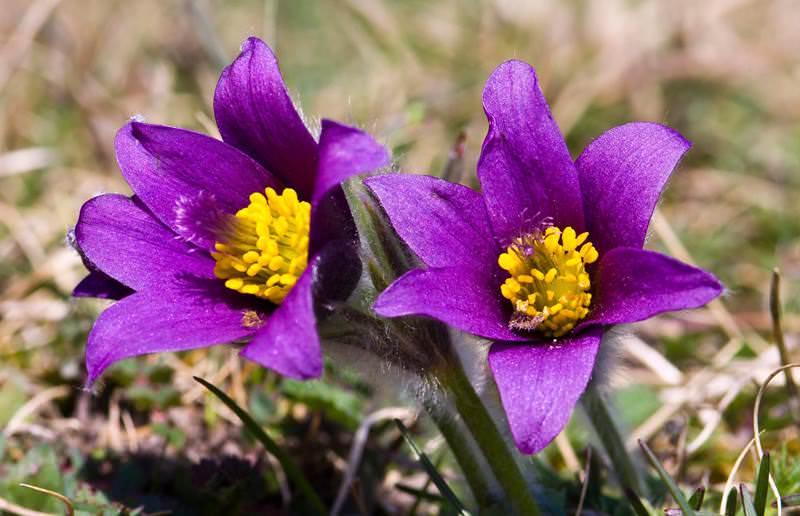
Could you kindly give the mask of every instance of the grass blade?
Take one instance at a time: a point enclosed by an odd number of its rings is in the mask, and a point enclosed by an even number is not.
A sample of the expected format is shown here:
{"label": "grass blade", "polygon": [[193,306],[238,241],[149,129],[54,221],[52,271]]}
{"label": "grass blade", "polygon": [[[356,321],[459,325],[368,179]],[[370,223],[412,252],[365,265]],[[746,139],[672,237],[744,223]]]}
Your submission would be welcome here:
{"label": "grass blade", "polygon": [[643,441],[639,440],[639,444],[649,462],[657,471],[673,498],[680,508],[684,515],[691,516],[695,516],[695,511],[691,508],[689,503],[684,494],[663,467],[653,452]]}
{"label": "grass blade", "polygon": [[749,492],[744,484],[740,484],[739,489],[743,508],[744,516],[757,516],[756,510]]}
{"label": "grass blade", "polygon": [[404,438],[411,448],[413,452],[436,486],[443,497],[462,515],[466,515],[467,513],[463,505],[451,489],[430,460],[415,443],[411,437],[406,426],[398,419],[394,419],[395,422]]}
{"label": "grass blade", "polygon": [[440,503],[446,501],[443,497],[439,495],[431,493],[424,489],[417,488],[401,483],[397,483],[394,487],[400,491],[413,496],[419,500],[423,500],[436,503]]}
{"label": "grass blade", "polygon": [[727,503],[725,510],[725,516],[735,516],[737,511],[737,503],[738,493],[736,488],[732,487],[728,493]]}
{"label": "grass blade", "polygon": [[769,484],[770,466],[770,457],[768,452],[765,452],[762,457],[758,470],[756,478],[756,488],[754,502],[755,511],[758,516],[763,516],[766,508],[767,494]]}
{"label": "grass blade", "polygon": [[650,516],[650,514],[642,502],[639,496],[630,488],[625,488],[624,492],[634,512],[638,516]]}
{"label": "grass blade", "polygon": [[700,487],[696,489],[696,490],[690,498],[688,502],[690,506],[694,509],[699,511],[701,509],[704,498],[705,492],[705,487]]}
{"label": "grass blade", "polygon": [[294,462],[266,433],[254,419],[233,400],[217,387],[203,379],[198,377],[193,378],[205,387],[237,415],[249,432],[263,445],[265,449],[277,459],[287,476],[317,512],[322,515],[327,513],[323,503],[316,493],[311,485]]}
{"label": "grass blade", "polygon": [[[782,317],[781,315],[780,282],[781,277],[779,269],[774,268],[770,288],[769,304],[772,322],[773,338],[778,349],[781,365],[785,366],[790,364],[790,356],[785,343],[784,335],[781,321]],[[800,394],[794,380],[790,369],[786,369],[784,373],[785,375],[785,386],[789,396],[791,408],[797,423],[800,423]]]}

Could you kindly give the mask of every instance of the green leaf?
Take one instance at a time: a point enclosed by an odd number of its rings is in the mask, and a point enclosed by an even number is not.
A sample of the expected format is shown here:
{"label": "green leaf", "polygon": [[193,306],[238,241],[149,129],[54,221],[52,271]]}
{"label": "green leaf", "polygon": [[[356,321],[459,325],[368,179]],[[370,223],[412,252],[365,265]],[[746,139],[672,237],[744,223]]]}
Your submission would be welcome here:
{"label": "green leaf", "polygon": [[230,409],[234,412],[244,425],[247,430],[263,445],[266,450],[278,460],[287,476],[311,504],[319,515],[323,515],[327,513],[324,505],[309,482],[294,462],[266,433],[247,412],[240,407],[233,400],[217,387],[203,379],[195,376],[194,379],[208,389]]}
{"label": "green leaf", "polygon": [[624,492],[630,503],[631,507],[637,516],[650,516],[650,515],[640,498],[633,490],[629,488],[625,488]]}
{"label": "green leaf", "polygon": [[640,440],[639,444],[649,462],[657,471],[673,498],[680,508],[684,515],[690,516],[695,514],[684,494],[663,467],[658,459],[653,452],[644,442]]}
{"label": "green leaf", "polygon": [[739,489],[743,508],[744,516],[758,516],[750,494],[745,485],[740,483]]}
{"label": "green leaf", "polygon": [[76,516],[118,516],[124,514],[131,514],[132,510],[119,503],[111,502],[101,490],[94,490],[89,485],[81,483],[70,497]]}
{"label": "green leaf", "polygon": [[656,411],[660,408],[662,404],[661,399],[657,391],[649,386],[641,385],[632,385],[625,388],[621,389],[615,391],[613,397],[614,401],[613,406],[619,408],[623,428],[633,428],[637,427]]}
{"label": "green leaf", "polygon": [[278,420],[278,407],[262,386],[259,385],[250,390],[248,397],[248,408],[249,412],[254,419],[261,424],[266,424]]}
{"label": "green leaf", "polygon": [[178,451],[182,450],[186,443],[187,437],[180,429],[172,427],[162,422],[155,422],[151,427],[154,433],[161,436]]}
{"label": "green leaf", "polygon": [[63,511],[63,505],[56,499],[18,485],[24,482],[60,493],[64,491],[64,484],[58,458],[52,446],[43,444],[30,449],[18,462],[8,465],[0,475],[0,492],[4,492],[2,496],[12,502],[30,509],[46,512],[54,512]]}
{"label": "green leaf", "polygon": [[767,499],[768,485],[770,473],[770,457],[768,452],[765,452],[762,456],[756,478],[756,486],[754,506],[757,516],[763,516],[765,512]]}
{"label": "green leaf", "polygon": [[293,400],[303,402],[312,409],[323,411],[329,418],[345,426],[351,430],[356,430],[361,421],[362,407],[359,398],[352,393],[330,384],[317,380],[303,382],[287,379],[281,383],[281,391]]}
{"label": "green leaf", "polygon": [[700,486],[702,487],[698,487],[690,498],[688,502],[690,506],[694,509],[699,511],[701,509],[705,494],[705,487]]}
{"label": "green leaf", "polygon": [[725,516],[735,516],[737,511],[737,503],[738,493],[736,488],[732,487],[728,494],[727,502],[725,510]]}
{"label": "green leaf", "polygon": [[[800,493],[800,459],[795,451],[790,451],[788,444],[783,442],[777,457],[771,455],[770,460],[770,465],[771,473],[779,492],[784,493]],[[771,506],[776,506],[774,500]]]}
{"label": "green leaf", "polygon": [[467,513],[463,505],[451,489],[430,460],[415,443],[411,437],[405,425],[398,419],[394,419],[395,422],[406,441],[412,449],[413,452],[436,486],[443,497],[457,510],[459,514],[466,515]]}

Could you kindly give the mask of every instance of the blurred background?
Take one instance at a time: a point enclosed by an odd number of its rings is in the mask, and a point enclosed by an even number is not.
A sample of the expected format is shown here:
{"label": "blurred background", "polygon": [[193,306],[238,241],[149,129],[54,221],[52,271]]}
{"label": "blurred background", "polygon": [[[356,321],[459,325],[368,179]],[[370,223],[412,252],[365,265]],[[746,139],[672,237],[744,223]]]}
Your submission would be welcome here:
{"label": "blurred background", "polygon": [[[324,381],[304,386],[283,380],[236,359],[235,350],[219,349],[128,361],[111,371],[96,394],[83,391],[82,347],[93,320],[105,303],[68,298],[85,271],[65,240],[84,200],[101,192],[129,192],[116,167],[113,151],[114,132],[136,113],[149,121],[215,133],[211,102],[217,77],[248,35],[259,35],[275,49],[288,87],[311,124],[324,116],[363,126],[388,145],[402,171],[439,174],[463,132],[466,183],[471,183],[486,124],[480,101],[483,82],[496,65],[512,57],[534,64],[554,114],[575,157],[586,143],[609,127],[635,119],[671,124],[695,144],[674,175],[653,224],[648,246],[714,271],[729,288],[726,297],[708,309],[662,317],[637,326],[619,348],[619,369],[611,376],[623,418],[635,436],[649,439],[671,470],[689,484],[722,487],[738,454],[752,437],[752,408],[757,386],[780,361],[772,340],[767,298],[773,266],[782,269],[785,339],[795,359],[800,313],[800,10],[794,0],[603,0],[599,1],[243,0],[2,0],[0,19],[0,429],[0,499],[47,513],[62,510],[58,500],[16,486],[23,480],[103,507],[113,503],[190,515],[215,507],[282,512],[285,480],[262,451],[241,435],[235,418],[191,380],[192,374],[209,378],[249,409],[293,452],[325,497],[333,499],[346,466],[353,433],[368,413],[385,406],[414,406],[334,365]],[[421,494],[426,479],[390,423],[381,423],[367,441],[359,493],[347,501],[371,511],[433,511],[437,505]],[[790,458],[800,450],[797,427],[791,424],[781,377],[775,378],[762,414],[770,429],[763,438],[783,460],[780,481],[787,493],[800,491],[800,465]],[[588,439],[579,420],[541,458],[567,479],[581,468],[580,450]],[[459,474],[423,420],[414,428],[454,479]]]}

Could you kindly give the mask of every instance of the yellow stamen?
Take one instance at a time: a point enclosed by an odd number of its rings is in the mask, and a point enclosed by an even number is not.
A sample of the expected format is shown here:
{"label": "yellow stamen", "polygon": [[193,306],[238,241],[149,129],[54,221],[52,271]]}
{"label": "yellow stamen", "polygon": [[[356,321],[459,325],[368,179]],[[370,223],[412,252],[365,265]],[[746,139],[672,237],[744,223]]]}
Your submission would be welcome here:
{"label": "yellow stamen", "polygon": [[250,204],[236,213],[228,230],[215,245],[216,252],[211,253],[216,262],[214,272],[217,277],[224,280],[226,287],[239,292],[258,296],[277,304],[282,302],[307,266],[311,205],[307,202],[299,201],[296,192],[288,187],[280,195],[273,188],[266,188],[265,195],[257,191],[250,195]]}
{"label": "yellow stamen", "polygon": [[588,240],[589,235],[585,232],[578,235],[572,227],[566,227],[563,231],[555,227],[548,227],[543,233],[537,232],[516,239],[498,259],[498,264],[510,275],[500,287],[503,296],[511,302],[515,310],[509,325],[512,329],[537,331],[548,337],[558,338],[574,328],[578,321],[586,317],[591,302],[590,279],[585,266],[596,261],[600,255]]}

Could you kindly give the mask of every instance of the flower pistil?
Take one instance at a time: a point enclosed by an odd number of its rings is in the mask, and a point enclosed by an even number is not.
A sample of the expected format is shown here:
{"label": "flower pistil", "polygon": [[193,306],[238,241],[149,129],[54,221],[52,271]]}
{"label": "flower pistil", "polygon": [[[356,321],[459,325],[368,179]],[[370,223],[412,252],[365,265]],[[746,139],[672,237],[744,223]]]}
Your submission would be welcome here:
{"label": "flower pistil", "polygon": [[568,332],[587,315],[591,301],[590,279],[585,267],[598,259],[598,252],[588,240],[589,233],[585,232],[578,235],[572,227],[567,227],[562,231],[552,225],[543,232],[538,230],[515,239],[498,258],[499,266],[511,275],[500,287],[502,295],[512,303],[514,311],[508,326],[515,330],[537,330],[549,337],[557,338]]}
{"label": "flower pistil", "polygon": [[249,196],[250,204],[237,212],[224,232],[215,244],[215,251],[212,255],[216,262],[214,272],[217,277],[224,280],[227,288],[246,294],[252,294],[278,304],[282,302],[307,266],[311,204],[299,200],[295,190],[287,188],[280,194],[268,186],[263,194],[257,191]]}

